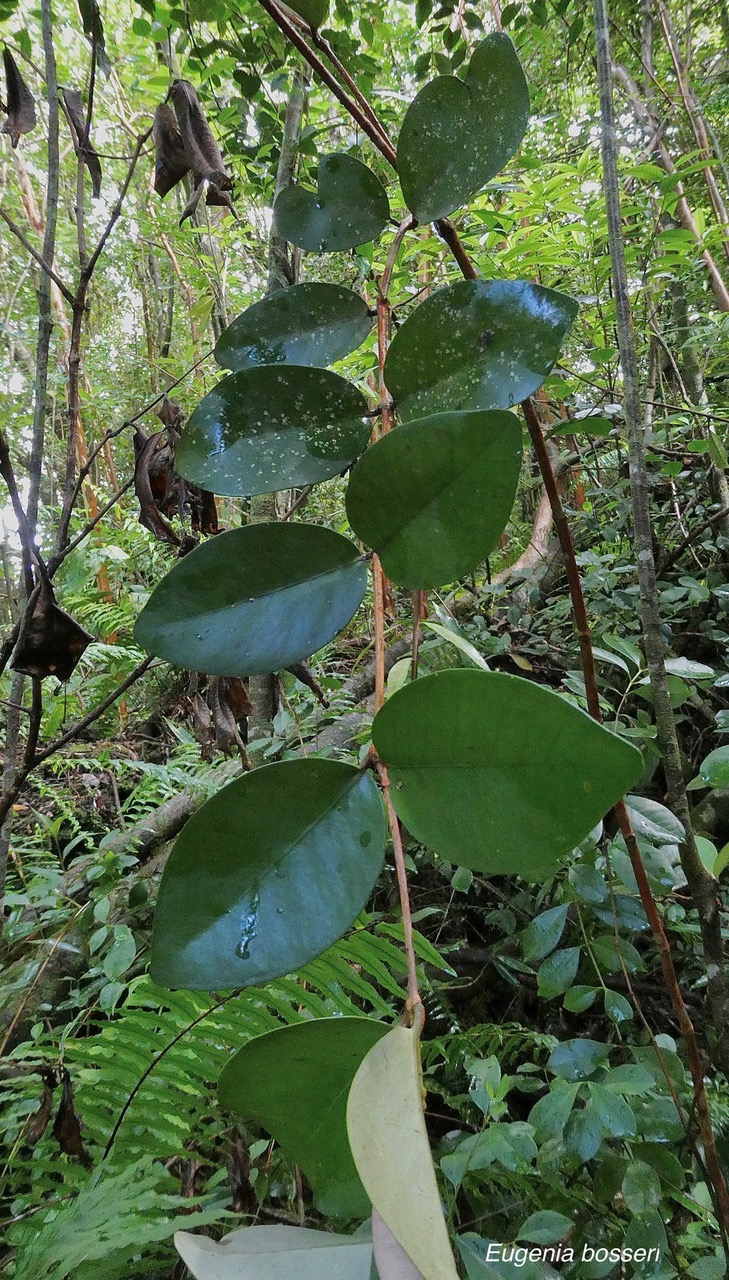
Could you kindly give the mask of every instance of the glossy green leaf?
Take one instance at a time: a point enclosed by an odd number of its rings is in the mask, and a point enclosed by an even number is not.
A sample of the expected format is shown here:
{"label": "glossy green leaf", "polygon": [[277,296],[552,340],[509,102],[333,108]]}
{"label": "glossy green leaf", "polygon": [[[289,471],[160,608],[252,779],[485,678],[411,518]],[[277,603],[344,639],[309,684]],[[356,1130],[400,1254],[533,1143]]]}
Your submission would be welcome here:
{"label": "glossy green leaf", "polygon": [[547,1263],[517,1256],[515,1250],[513,1255],[516,1260],[512,1260],[512,1245],[495,1242],[469,1233],[457,1238],[458,1248],[465,1267],[468,1280],[560,1280],[558,1273]]}
{"label": "glossy green leaf", "polygon": [[351,1155],[346,1125],[346,1099],[355,1074],[366,1054],[389,1029],[385,1024],[368,1018],[334,1017],[304,1022],[277,1029],[250,1040],[228,1063],[219,1079],[218,1094],[221,1105],[264,1129],[273,1136],[293,1162],[300,1166],[312,1189],[318,1210],[334,1218],[366,1217],[371,1207]]}
{"label": "glossy green leaf", "polygon": [[634,1011],[632,1006],[628,1000],[619,993],[607,988],[604,992],[604,1005],[607,1016],[618,1025],[628,1020],[632,1019]]}
{"label": "glossy green leaf", "polygon": [[716,749],[708,754],[701,764],[699,774],[702,781],[707,785],[715,787],[721,787],[729,785],[729,746],[724,746]]}
{"label": "glossy green leaf", "polygon": [[508,409],[536,391],[552,368],[565,335],[577,315],[577,304],[565,295],[527,282],[500,280],[481,281],[463,280],[435,292],[412,313],[395,335],[385,364],[385,381],[403,422],[444,411]]}
{"label": "glossy green leaf", "polygon": [[529,964],[542,960],[557,947],[563,933],[568,913],[568,905],[561,905],[549,909],[533,919],[523,932],[522,939],[522,952],[524,960]]}
{"label": "glossy green leaf", "polygon": [[347,1125],[353,1157],[366,1191],[387,1228],[426,1280],[458,1280],[433,1166],[423,1109],[422,1076],[417,1028],[395,1027],[369,1051],[354,1079],[347,1104]]}
{"label": "glossy green leaf", "polygon": [[239,371],[256,366],[288,364],[304,366],[325,367],[345,357],[365,340],[372,326],[372,318],[368,307],[358,293],[335,284],[306,282],[270,294],[248,308],[224,330],[215,347],[215,356],[219,364],[230,370]]}
{"label": "glossy green leaf", "polygon": [[543,961],[537,972],[538,988],[538,995],[544,998],[552,998],[565,992],[572,984],[579,968],[581,952],[581,947],[572,947],[556,951]]}
{"label": "glossy green leaf", "polygon": [[502,33],[491,34],[476,47],[463,81],[453,76],[438,77],[426,85],[411,104],[405,116],[398,140],[397,165],[405,203],[422,223],[435,220],[450,214],[500,172],[519,146],[529,121],[529,95],[525,75],[510,39]]}
{"label": "glossy green leaf", "polygon": [[395,584],[415,590],[438,587],[471,572],[496,547],[513,506],[521,463],[521,428],[514,414],[504,412],[444,413],[412,422],[384,436],[364,454],[352,472],[346,494],[346,508],[350,525],[359,538],[378,552],[386,574]]}
{"label": "glossy green leaf", "polygon": [[390,698],[373,721],[373,742],[390,775],[394,807],[411,833],[448,861],[490,874],[517,874],[536,881],[546,879],[643,772],[641,754],[553,692],[516,676],[462,669],[438,673],[405,686]]}
{"label": "glossy green leaf", "polygon": [[152,977],[160,986],[210,990],[240,988],[261,983],[299,968],[340,938],[366,904],[383,863],[385,843],[385,819],[381,796],[371,776],[341,762],[310,757],[263,766],[230,783],[205,803],[184,828],[165,867],[158,896],[152,947]]}
{"label": "glossy green leaf", "polygon": [[389,204],[386,192],[377,176],[363,163],[347,153],[337,153],[322,158],[319,163],[317,177],[317,193],[295,184],[285,188],[279,193],[274,206],[274,222],[277,230],[285,239],[303,249],[319,253],[345,251],[378,237],[389,219]]}
{"label": "glossy green leaf", "polygon": [[610,1090],[600,1084],[590,1083],[588,1087],[592,1104],[606,1135],[612,1137],[635,1136],[636,1130],[636,1122],[633,1110],[620,1094]]}
{"label": "glossy green leaf", "polygon": [[550,1070],[561,1079],[572,1082],[585,1080],[606,1064],[610,1054],[611,1046],[588,1039],[581,1038],[561,1042],[552,1052],[547,1065]]}
{"label": "glossy green leaf", "polygon": [[529,1116],[529,1123],[534,1127],[535,1136],[540,1143],[550,1139],[560,1138],[573,1109],[579,1088],[578,1083],[568,1084],[558,1082],[551,1085],[549,1092],[534,1105]]}
{"label": "glossy green leaf", "polygon": [[630,1162],[626,1171],[622,1186],[622,1193],[625,1201],[632,1213],[639,1215],[659,1206],[662,1195],[659,1177],[651,1166],[640,1160],[635,1160]]}
{"label": "glossy green leaf", "polygon": [[454,626],[447,626],[427,620],[423,622],[423,630],[430,632],[455,648],[467,661],[464,665],[474,666],[486,671],[490,670],[489,665],[472,643]]}
{"label": "glossy green leaf", "polygon": [[188,669],[219,675],[243,676],[280,670],[311,655],[329,641],[345,626],[363,599],[367,572],[354,544],[327,528],[294,523],[257,524],[226,532],[202,544],[176,564],[156,588],[136,623],[135,639],[147,651]]}
{"label": "glossy green leaf", "polygon": [[196,1280],[343,1280],[370,1280],[372,1256],[372,1242],[365,1237],[349,1236],[285,1225],[246,1227],[228,1234],[219,1243],[203,1235],[177,1231],[174,1238],[175,1245],[185,1264]]}
{"label": "glossy green leaf", "polygon": [[594,1157],[602,1144],[605,1134],[601,1121],[594,1106],[589,1100],[587,1105],[581,1109],[574,1109],[564,1129],[564,1140],[567,1151],[571,1154],[577,1156],[580,1161],[586,1162]]}
{"label": "glossy green leaf", "polygon": [[598,988],[588,985],[582,985],[578,984],[570,988],[565,994],[563,1006],[568,1011],[577,1013],[582,1012],[591,1007],[594,1003],[598,993]]}
{"label": "glossy green leaf", "polygon": [[519,1240],[546,1245],[562,1240],[574,1225],[571,1219],[555,1211],[543,1210],[531,1214],[523,1224],[516,1237]]}
{"label": "glossy green leaf", "polygon": [[366,447],[371,431],[366,400],[354,386],[330,370],[284,365],[247,369],[224,378],[199,404],[186,424],[176,456],[176,470],[188,480],[221,495],[249,496],[289,487],[317,483],[341,473]]}
{"label": "glossy green leaf", "polygon": [[317,28],[321,26],[329,11],[329,0],[285,0],[285,6],[301,17],[313,27]]}

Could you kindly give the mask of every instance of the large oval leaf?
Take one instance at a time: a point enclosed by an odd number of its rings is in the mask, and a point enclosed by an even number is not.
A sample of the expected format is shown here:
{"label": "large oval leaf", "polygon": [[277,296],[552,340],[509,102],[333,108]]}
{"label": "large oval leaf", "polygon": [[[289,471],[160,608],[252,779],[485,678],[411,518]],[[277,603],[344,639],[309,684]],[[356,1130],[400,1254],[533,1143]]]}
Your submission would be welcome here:
{"label": "large oval leaf", "polygon": [[231,783],[206,802],[184,828],[164,869],[157,902],[152,949],[152,976],[159,985],[203,990],[234,989],[262,983],[302,966],[340,938],[368,900],[384,859],[385,823],[382,799],[372,777],[344,763],[311,757],[263,766]]}
{"label": "large oval leaf", "polygon": [[372,1244],[365,1236],[348,1236],[285,1225],[244,1227],[227,1235],[218,1243],[203,1235],[177,1231],[174,1237],[175,1246],[195,1280],[371,1280]]}
{"label": "large oval leaf", "polygon": [[319,28],[327,15],[329,8],[329,0],[284,0],[284,8],[290,9],[301,17],[314,28]]}
{"label": "large oval leaf", "polygon": [[378,178],[366,165],[347,153],[338,153],[321,158],[317,174],[317,194],[299,185],[291,185],[280,192],[274,205],[274,220],[277,230],[285,239],[303,249],[318,252],[336,252],[349,249],[378,237],[389,219],[389,204],[386,192]]}
{"label": "large oval leaf", "polygon": [[346,493],[347,514],[354,533],[378,553],[389,578],[398,585],[415,590],[441,586],[473,570],[496,547],[513,505],[521,462],[521,428],[513,413],[501,412],[441,414],[413,422],[387,434],[365,453],[353,470]]}
{"label": "large oval leaf", "polygon": [[176,454],[176,470],[190,481],[221,495],[249,496],[289,487],[316,483],[341,473],[366,447],[371,429],[365,397],[351,384],[332,371],[291,365],[252,368],[227,376],[200,402],[188,421]]}
{"label": "large oval leaf", "polygon": [[516,676],[463,669],[422,678],[393,695],[374,719],[373,742],[391,777],[393,805],[409,830],[443,858],[486,874],[516,874],[533,881],[546,879],[642,774],[641,754],[552,691]]}
{"label": "large oval leaf", "polygon": [[374,1207],[399,1245],[421,1273],[424,1280],[458,1280],[449,1242],[428,1141],[423,1108],[418,1030],[397,1025],[371,1049],[354,1078],[347,1105],[347,1125],[353,1158]]}
{"label": "large oval leaf", "polygon": [[438,291],[417,308],[393,338],[385,366],[385,381],[403,421],[447,410],[507,409],[538,389],[557,358],[562,340],[577,314],[577,303],[563,294],[523,281],[462,281]]}
{"label": "large oval leaf", "polygon": [[366,584],[366,568],[354,544],[326,528],[295,523],[262,523],[228,531],[202,544],[176,564],[154,591],[136,623],[135,638],[143,648],[182,667],[211,674],[243,676],[281,670],[311,655],[335,636],[346,624],[363,600]]}
{"label": "large oval leaf", "polygon": [[368,1018],[337,1017],[298,1023],[251,1039],[226,1066],[219,1080],[218,1094],[221,1105],[238,1113],[246,1120],[264,1127],[303,1171],[313,1191],[317,1208],[324,1214],[336,1218],[366,1217],[371,1207],[352,1158],[346,1128],[346,1100],[354,1075],[371,1047],[389,1031],[385,1024]]}
{"label": "large oval leaf", "polygon": [[406,204],[421,222],[432,221],[448,215],[499,173],[520,145],[529,120],[529,94],[524,72],[508,35],[493,32],[475,48],[464,81],[452,76],[439,77],[427,84],[416,97],[405,115],[398,141],[397,167]]}
{"label": "large oval leaf", "polygon": [[371,313],[363,299],[354,291],[335,284],[307,282],[274,292],[250,306],[223,331],[215,347],[215,355],[220,365],[235,371],[263,365],[285,364],[324,367],[345,357],[365,340],[372,326]]}

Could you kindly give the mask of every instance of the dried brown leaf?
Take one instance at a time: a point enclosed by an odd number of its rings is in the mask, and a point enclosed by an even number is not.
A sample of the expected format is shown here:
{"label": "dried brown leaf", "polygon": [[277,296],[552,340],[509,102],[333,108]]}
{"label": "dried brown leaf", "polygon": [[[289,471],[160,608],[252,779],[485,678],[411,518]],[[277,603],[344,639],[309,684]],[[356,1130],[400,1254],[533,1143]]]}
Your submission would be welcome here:
{"label": "dried brown leaf", "polygon": [[165,103],[156,108],[153,125],[153,139],[155,150],[155,163],[154,190],[163,198],[190,170],[190,165],[178,126],[175,114],[170,106]]}
{"label": "dried brown leaf", "polygon": [[75,1110],[71,1080],[68,1071],[63,1069],[62,1097],[54,1122],[53,1133],[63,1153],[77,1158],[86,1169],[92,1167],[92,1162],[83,1142],[80,1119]]}
{"label": "dried brown leaf", "polygon": [[86,119],[84,113],[82,93],[76,89],[67,89],[62,90],[64,102],[74,137],[74,142],[76,154],[82,157],[88,169],[92,183],[92,194],[95,199],[99,198],[101,192],[102,176],[102,170],[98,155],[86,135]]}
{"label": "dried brown leaf", "polygon": [[40,679],[52,675],[63,681],[70,677],[81,657],[93,638],[78,622],[56,604],[53,590],[49,582],[42,579],[30,597],[11,665],[14,670]]}
{"label": "dried brown leaf", "polygon": [[6,82],[6,90],[7,102],[5,107],[7,118],[1,131],[10,136],[13,149],[17,146],[20,136],[32,131],[36,124],[36,113],[33,95],[24,80],[10,51],[4,47],[3,59]]}

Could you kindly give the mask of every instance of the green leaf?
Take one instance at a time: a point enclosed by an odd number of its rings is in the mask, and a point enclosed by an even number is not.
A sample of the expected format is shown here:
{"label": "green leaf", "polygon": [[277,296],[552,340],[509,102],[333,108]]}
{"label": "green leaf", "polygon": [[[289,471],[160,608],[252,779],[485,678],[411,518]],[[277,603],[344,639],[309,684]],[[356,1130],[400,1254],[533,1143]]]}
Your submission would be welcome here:
{"label": "green leaf", "polygon": [[396,1240],[426,1280],[458,1280],[433,1167],[423,1108],[418,1029],[396,1026],[369,1052],[353,1081],[347,1107],[347,1124],[351,1149],[359,1174],[373,1205]]}
{"label": "green leaf", "polygon": [[102,962],[102,970],[107,979],[115,980],[121,977],[131,965],[136,955],[136,944],[133,934],[127,925],[117,925],[114,930],[114,939]]}
{"label": "green leaf", "polygon": [[317,28],[321,26],[328,13],[329,7],[329,0],[286,0],[286,6],[301,17],[313,27]]}
{"label": "green leaf", "polygon": [[619,1093],[611,1091],[603,1085],[590,1083],[588,1087],[592,1104],[606,1134],[612,1137],[635,1136],[636,1130],[636,1122],[634,1113],[629,1105]]}
{"label": "green leaf", "polygon": [[385,381],[403,422],[446,411],[508,409],[537,390],[556,361],[564,336],[577,315],[577,305],[570,297],[528,282],[499,280],[482,281],[464,280],[436,291],[412,313],[394,336],[385,364]]}
{"label": "green leaf", "polygon": [[389,1029],[385,1024],[366,1018],[336,1017],[309,1021],[280,1028],[249,1040],[223,1069],[217,1090],[221,1105],[264,1129],[273,1136],[293,1162],[300,1166],[311,1186],[317,1208],[322,1213],[335,1218],[367,1217],[371,1208],[363,1188],[350,1151],[346,1125],[346,1100],[355,1074],[366,1054]]}
{"label": "green leaf", "polygon": [[565,1084],[560,1081],[552,1084],[548,1093],[535,1104],[529,1115],[529,1123],[535,1128],[535,1136],[540,1143],[550,1139],[560,1138],[571,1113],[579,1088],[579,1084]]}
{"label": "green leaf", "polygon": [[634,1267],[634,1273],[644,1278],[662,1272],[667,1248],[666,1231],[660,1215],[655,1209],[633,1217],[629,1223],[624,1238],[624,1247],[631,1250],[634,1254],[636,1249],[646,1250],[648,1258],[640,1264],[639,1272]]}
{"label": "green leaf", "polygon": [[489,874],[515,874],[537,881],[547,878],[642,772],[642,758],[637,751],[596,724],[587,715],[547,689],[517,677],[462,668],[422,678],[395,693],[376,716],[372,729],[374,744],[391,777],[393,805],[410,832],[446,860]]}
{"label": "green leaf", "polygon": [[602,874],[593,866],[585,864],[578,864],[570,868],[569,881],[574,889],[577,896],[581,901],[592,904],[597,904],[605,901],[608,896],[608,887]]}
{"label": "green leaf", "polygon": [[562,1042],[552,1051],[548,1063],[549,1069],[560,1078],[572,1082],[585,1080],[606,1064],[612,1047],[602,1043],[580,1038]]}
{"label": "green leaf", "polygon": [[379,553],[386,575],[397,585],[417,590],[441,586],[470,572],[493,551],[507,522],[514,501],[521,463],[521,429],[513,413],[445,413],[415,421],[382,437],[357,463],[346,490],[346,510],[354,534]]}
{"label": "green leaf", "polygon": [[412,102],[403,121],[398,142],[397,167],[405,202],[420,222],[429,222],[449,215],[498,174],[519,147],[529,120],[529,95],[525,76],[513,45],[504,33],[493,33],[476,47],[463,81],[453,76],[439,77],[427,84]]}
{"label": "green leaf", "polygon": [[486,671],[490,669],[487,662],[476,648],[464,637],[460,631],[455,630],[451,627],[428,621],[423,622],[423,628],[433,633],[443,640],[452,645],[468,659],[468,664]]}
{"label": "green leaf", "polygon": [[363,343],[372,327],[372,318],[366,302],[354,291],[335,284],[307,282],[272,293],[250,306],[223,331],[215,346],[215,357],[220,365],[235,372],[256,366],[287,364],[305,366],[324,367],[343,358]]}
{"label": "green leaf", "polygon": [[345,627],[364,597],[367,570],[353,544],[327,528],[294,523],[257,524],[226,532],[202,544],[176,564],[156,588],[137,621],[134,637],[145,650],[185,668],[217,675],[243,676],[280,670],[313,654]]}
{"label": "green leaf", "polygon": [[563,993],[571,986],[579,967],[581,947],[573,947],[556,951],[543,962],[537,971],[538,989],[538,995],[544,998],[552,998]]}
{"label": "green leaf", "polygon": [[184,1262],[196,1280],[298,1280],[339,1280],[345,1274],[348,1280],[369,1280],[372,1260],[372,1241],[360,1236],[348,1236],[285,1225],[245,1227],[227,1235],[218,1243],[203,1235],[179,1231],[174,1236],[175,1245]]}
{"label": "green leaf", "polygon": [[564,1136],[565,1145],[568,1151],[584,1162],[592,1159],[600,1148],[605,1135],[603,1127],[598,1114],[593,1105],[589,1102],[583,1109],[573,1111],[565,1127]]}
{"label": "green leaf", "polygon": [[604,1005],[607,1016],[618,1025],[630,1019],[634,1016],[634,1011],[630,1003],[623,995],[610,989],[605,989],[604,994]]}
{"label": "green leaf", "polygon": [[664,805],[648,798],[629,795],[625,801],[635,834],[657,845],[682,843],[685,834],[682,822]]}
{"label": "green leaf", "polygon": [[316,194],[300,185],[292,185],[280,191],[274,206],[274,223],[279,233],[288,241],[303,249],[319,253],[344,251],[377,238],[389,220],[389,204],[386,192],[378,178],[367,166],[347,153],[338,153],[321,158],[317,175],[318,189]]}
{"label": "green leaf", "polygon": [[643,1067],[631,1064],[625,1064],[611,1068],[604,1082],[605,1088],[626,1095],[641,1095],[652,1090],[654,1086],[654,1080],[650,1073]]}
{"label": "green leaf", "polygon": [[700,767],[700,777],[706,785],[717,787],[729,785],[729,745],[714,750],[704,759]]}
{"label": "green leaf", "polygon": [[628,1165],[622,1185],[622,1193],[628,1207],[633,1214],[640,1215],[659,1206],[662,1194],[659,1177],[651,1166],[640,1160],[632,1160]]}
{"label": "green leaf", "polygon": [[595,1000],[598,992],[598,988],[588,985],[575,985],[566,992],[563,1005],[566,1010],[577,1013],[582,1012],[591,1007]]}
{"label": "green leaf", "polygon": [[715,673],[714,668],[702,663],[683,657],[665,659],[666,670],[672,675],[687,679],[702,680],[714,679]]}
{"label": "green leaf", "polygon": [[565,926],[569,905],[562,905],[550,909],[542,913],[529,923],[522,936],[522,952],[524,960],[529,964],[542,960],[558,945]]}
{"label": "green leaf", "polygon": [[313,484],[340,474],[366,447],[371,431],[366,400],[354,386],[331,371],[290,365],[253,367],[227,376],[200,402],[185,427],[176,456],[176,470],[188,480],[221,495],[248,496],[294,486]]}
{"label": "green leaf", "polygon": [[161,986],[208,990],[243,988],[292,971],[315,957],[342,935],[366,904],[384,859],[385,821],[382,801],[373,777],[341,762],[310,757],[261,767],[230,783],[204,804],[184,828],[165,867],[158,896],[152,948],[152,978]]}
{"label": "green leaf", "polygon": [[571,1219],[557,1212],[545,1210],[532,1213],[523,1224],[516,1236],[517,1239],[539,1244],[550,1244],[562,1240],[574,1225]]}
{"label": "green leaf", "polygon": [[457,1245],[465,1266],[468,1280],[559,1280],[558,1273],[545,1262],[524,1260],[520,1256],[518,1261],[510,1261],[513,1246],[492,1241],[469,1234],[457,1238]]}

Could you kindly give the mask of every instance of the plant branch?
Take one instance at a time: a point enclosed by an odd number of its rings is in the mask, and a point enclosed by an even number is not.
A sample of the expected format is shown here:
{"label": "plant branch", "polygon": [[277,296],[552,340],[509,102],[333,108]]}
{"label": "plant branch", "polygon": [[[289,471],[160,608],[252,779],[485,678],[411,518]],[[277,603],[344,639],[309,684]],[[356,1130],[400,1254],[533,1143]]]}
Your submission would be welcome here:
{"label": "plant branch", "polygon": [[23,246],[41,268],[45,275],[56,284],[67,302],[72,305],[74,301],[74,295],[63,282],[41,253],[30,243],[22,231],[0,205],[0,217]]}
{"label": "plant branch", "polygon": [[407,960],[408,984],[408,995],[406,1008],[413,1021],[417,1012],[422,1022],[423,1007],[418,985],[411,908],[400,826],[390,795],[390,782],[387,770],[379,759],[375,759],[375,767],[380,781],[392,837],[399,893],[402,912],[404,940]]}

